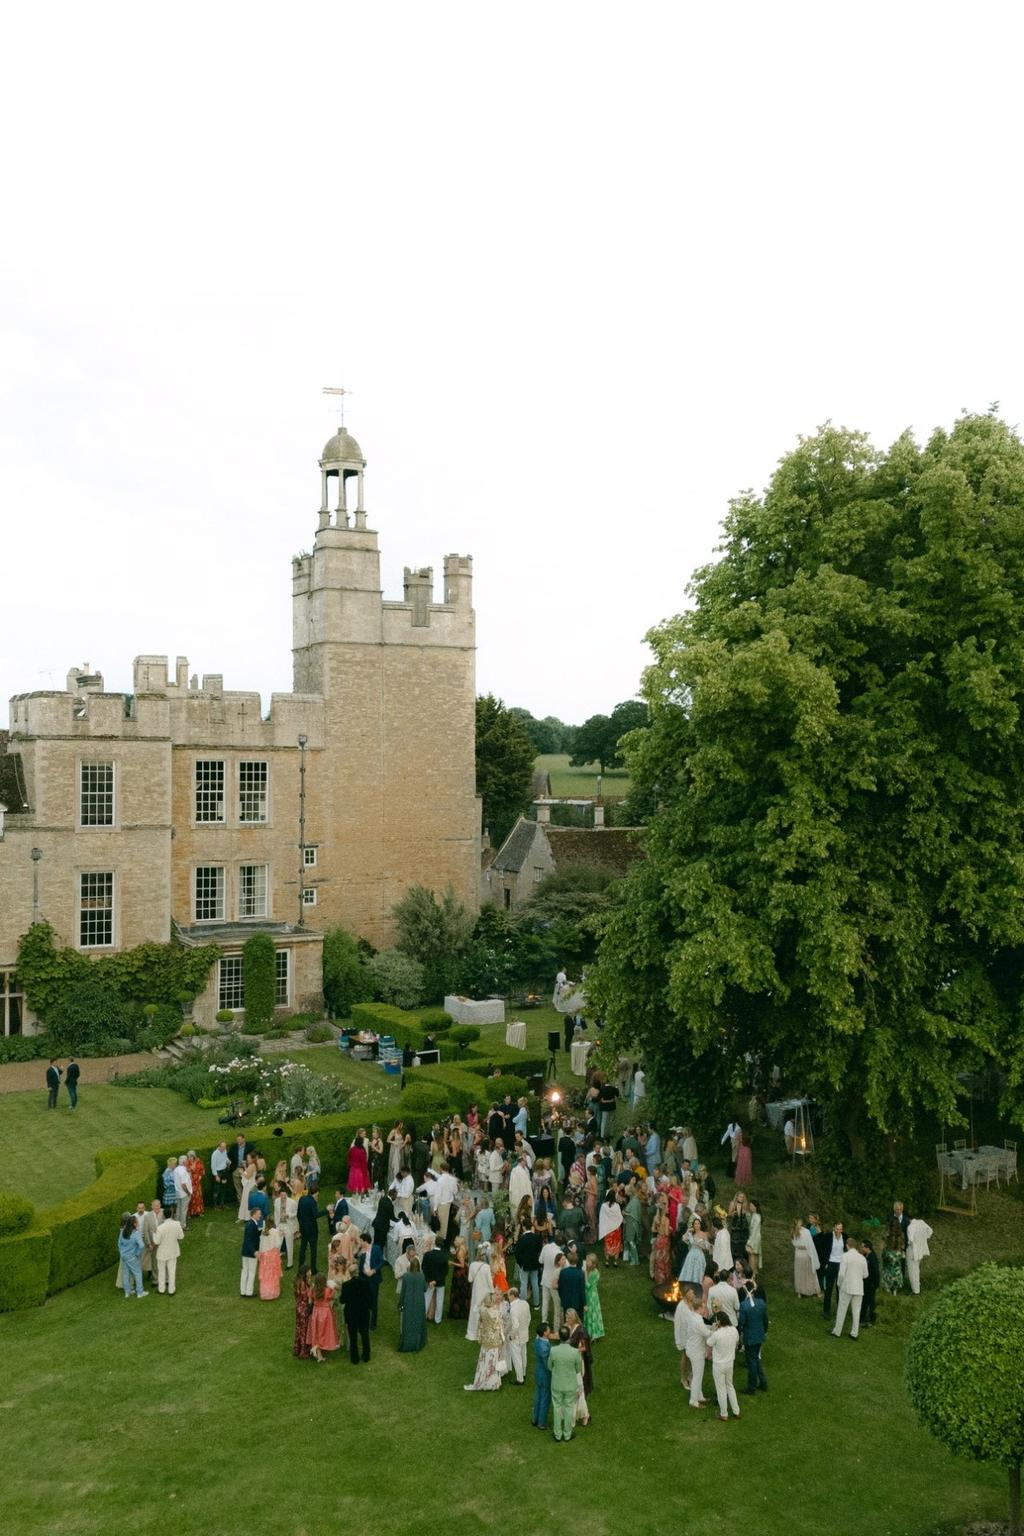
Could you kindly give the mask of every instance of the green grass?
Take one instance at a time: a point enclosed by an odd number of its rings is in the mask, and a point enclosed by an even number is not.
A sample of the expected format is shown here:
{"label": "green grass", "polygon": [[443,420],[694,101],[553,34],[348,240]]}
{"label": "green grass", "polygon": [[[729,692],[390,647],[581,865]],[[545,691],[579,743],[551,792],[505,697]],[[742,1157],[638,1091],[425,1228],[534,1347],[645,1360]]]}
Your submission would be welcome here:
{"label": "green grass", "polygon": [[355,1111],[365,1107],[368,1113],[386,1114],[389,1108],[398,1099],[400,1091],[400,1077],[386,1075],[382,1067],[375,1063],[354,1060],[332,1044],[316,1046],[288,1052],[290,1058],[323,1075],[339,1078],[348,1090],[350,1107]]}
{"label": "green grass", "polygon": [[184,1152],[195,1138],[217,1139],[219,1110],[201,1110],[171,1090],[86,1084],[80,1087],[78,1110],[70,1111],[63,1097],[57,1111],[47,1111],[43,1092],[6,1093],[0,1099],[0,1185],[20,1190],[40,1208],[52,1205],[84,1188],[95,1179],[95,1153],[101,1148],[138,1144],[171,1136],[179,1138]]}
{"label": "green grass", "polygon": [[[594,764],[583,767],[570,767],[569,754],[544,754],[537,757],[534,763],[535,771],[546,771],[550,775],[552,796],[563,798],[592,797],[597,794],[598,765]],[[623,796],[628,793],[630,785],[629,775],[623,768],[605,771],[602,782],[602,793],[607,796]]]}
{"label": "green grass", "polygon": [[[510,1529],[524,1536],[619,1536],[626,1530],[668,1536],[725,1523],[771,1536],[820,1536],[823,1507],[838,1511],[836,1528],[889,1536],[950,1536],[972,1518],[998,1518],[1005,1507],[1002,1472],[953,1458],[914,1423],[900,1387],[906,1329],[936,1280],[927,1272],[923,1299],[881,1302],[880,1323],[855,1345],[827,1338],[818,1308],[787,1293],[790,1257],[782,1237],[769,1247],[767,1274],[773,1328],[764,1354],[771,1390],[751,1401],[741,1396],[744,1418],[727,1426],[687,1408],[670,1327],[655,1316],[643,1270],[601,1273],[607,1337],[596,1346],[592,1425],[565,1447],[529,1427],[531,1390],[506,1387],[491,1396],[465,1394],[477,1353],[458,1322],[431,1329],[425,1353],[399,1356],[392,1285],[385,1281],[371,1365],[354,1369],[341,1353],[321,1367],[291,1357],[293,1309],[287,1293],[275,1304],[237,1298],[239,1230],[227,1216],[207,1216],[186,1239],[176,1297],[124,1302],[109,1271],[29,1312],[0,1316],[5,1436],[4,1527],[7,1536],[106,1536],[111,1530],[217,1532],[217,1536],[324,1536],[337,1530],[382,1530],[401,1536],[457,1525],[461,1536]],[[294,1469],[281,1486],[249,1457],[273,1446],[269,1467]],[[385,1467],[388,1493],[382,1521],[380,1469]]]}

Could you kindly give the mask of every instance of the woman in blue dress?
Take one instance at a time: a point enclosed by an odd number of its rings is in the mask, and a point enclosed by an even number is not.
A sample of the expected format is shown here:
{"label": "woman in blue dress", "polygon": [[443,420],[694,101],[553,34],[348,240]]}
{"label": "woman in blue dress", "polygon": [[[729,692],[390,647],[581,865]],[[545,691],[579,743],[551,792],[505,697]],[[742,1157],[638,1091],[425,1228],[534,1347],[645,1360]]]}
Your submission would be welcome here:
{"label": "woman in blue dress", "polygon": [[706,1271],[707,1261],[711,1248],[699,1217],[696,1217],[683,1240],[688,1249],[679,1276],[680,1283],[702,1288]]}

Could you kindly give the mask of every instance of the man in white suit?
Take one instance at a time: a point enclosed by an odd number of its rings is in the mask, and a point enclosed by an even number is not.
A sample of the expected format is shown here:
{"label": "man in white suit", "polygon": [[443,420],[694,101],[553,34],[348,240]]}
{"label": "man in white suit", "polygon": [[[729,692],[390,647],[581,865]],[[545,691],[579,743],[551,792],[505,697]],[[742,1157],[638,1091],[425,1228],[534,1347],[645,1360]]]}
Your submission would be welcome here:
{"label": "man in white suit", "polygon": [[933,1229],[920,1218],[911,1218],[906,1227],[906,1269],[911,1292],[916,1295],[920,1293],[920,1266],[922,1259],[930,1257],[929,1241],[933,1235]]}
{"label": "man in white suit", "polygon": [[856,1239],[850,1235],[847,1239],[847,1247],[839,1264],[838,1285],[839,1298],[834,1329],[830,1330],[833,1337],[840,1337],[848,1308],[852,1314],[850,1338],[855,1341],[858,1337],[865,1282],[868,1274],[867,1260],[860,1251]]}
{"label": "man in white suit", "polygon": [[520,1297],[517,1287],[511,1287],[508,1292],[509,1312],[507,1323],[507,1358],[510,1369],[513,1373],[516,1384],[522,1385],[525,1379],[526,1365],[526,1357],[531,1317],[530,1302]]}
{"label": "man in white suit", "polygon": [[180,1251],[180,1243],[184,1233],[181,1223],[175,1218],[168,1218],[161,1222],[156,1232],[155,1253],[157,1263],[158,1293],[176,1294],[176,1266]]}

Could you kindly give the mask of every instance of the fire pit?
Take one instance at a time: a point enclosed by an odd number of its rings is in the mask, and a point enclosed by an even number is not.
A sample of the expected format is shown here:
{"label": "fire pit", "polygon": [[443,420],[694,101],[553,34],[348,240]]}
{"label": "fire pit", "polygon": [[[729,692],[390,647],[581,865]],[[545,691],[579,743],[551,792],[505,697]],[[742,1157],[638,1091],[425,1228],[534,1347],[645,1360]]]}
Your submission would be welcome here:
{"label": "fire pit", "polygon": [[664,1314],[674,1310],[683,1297],[685,1288],[677,1278],[668,1284],[652,1287],[652,1296],[660,1311]]}

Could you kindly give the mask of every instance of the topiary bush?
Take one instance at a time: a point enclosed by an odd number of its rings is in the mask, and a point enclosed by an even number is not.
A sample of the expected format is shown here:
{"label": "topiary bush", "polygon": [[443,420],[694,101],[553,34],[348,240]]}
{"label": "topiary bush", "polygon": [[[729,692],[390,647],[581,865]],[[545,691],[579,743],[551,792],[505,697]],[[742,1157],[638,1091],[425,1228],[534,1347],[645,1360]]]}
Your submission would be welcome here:
{"label": "topiary bush", "polygon": [[914,1324],[908,1344],[905,1368],[906,1390],[919,1421],[954,1453],[979,1461],[993,1461],[1009,1469],[1010,1536],[1020,1534],[1020,1473],[1024,1452],[1024,1375],[1020,1366],[1024,1353],[1024,1269],[987,1264],[946,1287],[936,1304]]}
{"label": "topiary bush", "polygon": [[402,1093],[401,1104],[403,1113],[409,1116],[421,1116],[433,1118],[444,1114],[448,1109],[450,1098],[448,1090],[441,1084],[428,1081],[415,1081]]}
{"label": "topiary bush", "polygon": [[276,978],[276,953],[273,939],[266,933],[254,933],[244,944],[242,953],[243,991],[245,1007],[245,1021],[247,1030],[268,1028],[273,1020],[275,1004]]}
{"label": "topiary bush", "polygon": [[34,1206],[27,1198],[14,1191],[0,1190],[0,1236],[8,1236],[25,1231],[31,1224],[34,1213]]}
{"label": "topiary bush", "polygon": [[79,1051],[83,1046],[107,1038],[127,1039],[131,1048],[131,1023],[129,1010],[114,991],[91,975],[85,975],[49,1010],[46,1021],[46,1033],[51,1055]]}
{"label": "topiary bush", "polygon": [[424,973],[421,963],[396,949],[378,952],[368,964],[367,970],[372,983],[375,996],[380,1001],[405,1009],[413,1008],[422,1001],[424,994]]}
{"label": "topiary bush", "polygon": [[435,1036],[449,1032],[455,1022],[449,1014],[441,1007],[431,1007],[417,1010],[417,1016],[423,1029],[430,1032]]}
{"label": "topiary bush", "polygon": [[235,1016],[233,1011],[229,1009],[221,1009],[216,1012],[215,1017],[216,1022],[220,1024],[227,1024],[233,1022]]}
{"label": "topiary bush", "polygon": [[448,1037],[461,1051],[467,1046],[480,1038],[481,1031],[479,1027],[474,1025],[458,1025],[450,1030]]}

